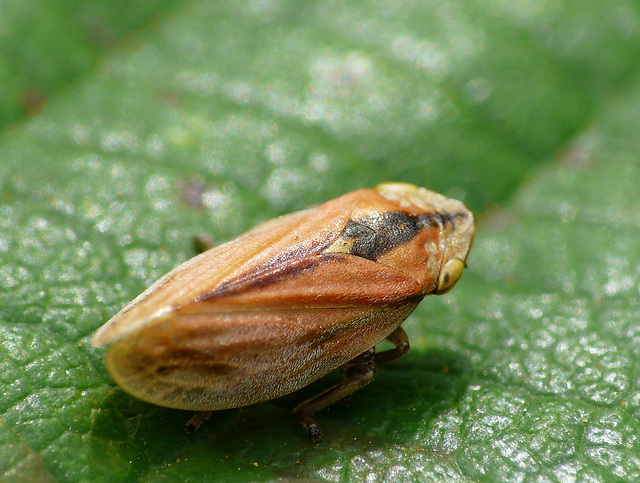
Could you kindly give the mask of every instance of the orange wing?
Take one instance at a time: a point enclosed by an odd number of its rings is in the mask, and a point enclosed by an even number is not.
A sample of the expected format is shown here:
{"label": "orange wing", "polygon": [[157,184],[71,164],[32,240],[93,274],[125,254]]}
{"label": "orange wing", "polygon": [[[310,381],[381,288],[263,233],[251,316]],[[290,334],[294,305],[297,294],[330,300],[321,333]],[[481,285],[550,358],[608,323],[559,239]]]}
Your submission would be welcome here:
{"label": "orange wing", "polygon": [[416,280],[399,271],[360,257],[341,253],[327,253],[294,260],[271,270],[223,283],[214,290],[179,308],[178,311],[187,312],[237,310],[245,311],[249,310],[278,309],[353,308],[367,306],[397,304],[409,298],[420,294],[421,288]]}
{"label": "orange wing", "polygon": [[[417,283],[394,270],[354,256],[333,254],[310,257],[311,261],[327,257],[327,262],[306,266],[293,277],[265,276],[220,295],[190,304],[150,321],[114,343],[107,352],[107,365],[117,383],[139,398],[164,406],[194,410],[215,410],[252,404],[293,392],[337,368],[382,340],[410,314],[422,297]],[[298,267],[305,263],[297,262],[291,266]]]}

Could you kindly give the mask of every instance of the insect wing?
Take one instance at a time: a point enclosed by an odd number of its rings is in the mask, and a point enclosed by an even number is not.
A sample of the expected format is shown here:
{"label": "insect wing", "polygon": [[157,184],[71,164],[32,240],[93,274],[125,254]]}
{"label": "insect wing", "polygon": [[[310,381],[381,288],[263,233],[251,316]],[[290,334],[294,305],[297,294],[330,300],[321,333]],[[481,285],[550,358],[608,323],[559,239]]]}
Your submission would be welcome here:
{"label": "insect wing", "polygon": [[200,302],[148,323],[109,347],[106,361],[112,375],[120,385],[139,398],[168,407],[197,410],[215,410],[252,404],[293,392],[328,373],[377,343],[392,331],[414,308],[422,297],[374,306],[367,305],[349,306],[331,297],[324,307],[320,298],[312,307],[296,306],[237,310],[208,301]]}

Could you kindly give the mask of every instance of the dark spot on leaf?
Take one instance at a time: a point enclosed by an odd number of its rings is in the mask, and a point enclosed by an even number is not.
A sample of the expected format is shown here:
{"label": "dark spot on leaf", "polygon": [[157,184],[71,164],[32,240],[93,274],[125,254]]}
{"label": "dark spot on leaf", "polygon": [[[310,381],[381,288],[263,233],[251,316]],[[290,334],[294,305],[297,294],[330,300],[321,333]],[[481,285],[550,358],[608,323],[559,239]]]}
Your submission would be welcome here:
{"label": "dark spot on leaf", "polygon": [[41,89],[33,87],[24,89],[21,93],[20,103],[23,110],[28,114],[33,116],[39,113],[46,102],[47,98],[45,93]]}
{"label": "dark spot on leaf", "polygon": [[196,178],[194,179],[183,181],[180,187],[180,193],[182,198],[189,207],[199,210],[204,210],[203,196],[211,187],[201,179]]}

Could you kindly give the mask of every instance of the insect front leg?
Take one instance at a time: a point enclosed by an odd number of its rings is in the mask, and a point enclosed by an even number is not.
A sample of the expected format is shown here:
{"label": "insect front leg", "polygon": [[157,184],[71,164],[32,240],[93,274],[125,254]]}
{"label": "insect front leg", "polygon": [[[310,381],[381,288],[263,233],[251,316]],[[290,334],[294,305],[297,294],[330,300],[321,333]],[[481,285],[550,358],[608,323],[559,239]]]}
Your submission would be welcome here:
{"label": "insect front leg", "polygon": [[377,366],[375,358],[375,347],[372,348],[342,366],[341,370],[345,376],[345,380],[324,390],[315,396],[297,405],[293,410],[302,425],[307,429],[309,438],[313,442],[318,441],[322,436],[320,429],[312,416],[319,411],[339,401],[372,381],[377,370]]}
{"label": "insect front leg", "polygon": [[375,361],[378,365],[386,363],[396,359],[404,355],[409,351],[410,347],[409,339],[404,329],[400,326],[391,333],[386,339],[393,344],[394,344],[395,348],[376,354],[375,355]]}

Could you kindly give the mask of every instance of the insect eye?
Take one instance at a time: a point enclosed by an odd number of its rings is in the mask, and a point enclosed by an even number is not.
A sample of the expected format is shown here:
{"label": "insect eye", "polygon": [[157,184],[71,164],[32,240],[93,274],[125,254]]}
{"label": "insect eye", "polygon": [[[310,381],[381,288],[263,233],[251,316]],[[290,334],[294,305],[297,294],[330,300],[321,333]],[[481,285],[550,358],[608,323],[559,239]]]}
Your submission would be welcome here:
{"label": "insect eye", "polygon": [[459,259],[452,259],[445,264],[440,273],[436,290],[435,289],[435,294],[443,294],[447,292],[452,288],[453,288],[459,279],[464,269],[464,262]]}

